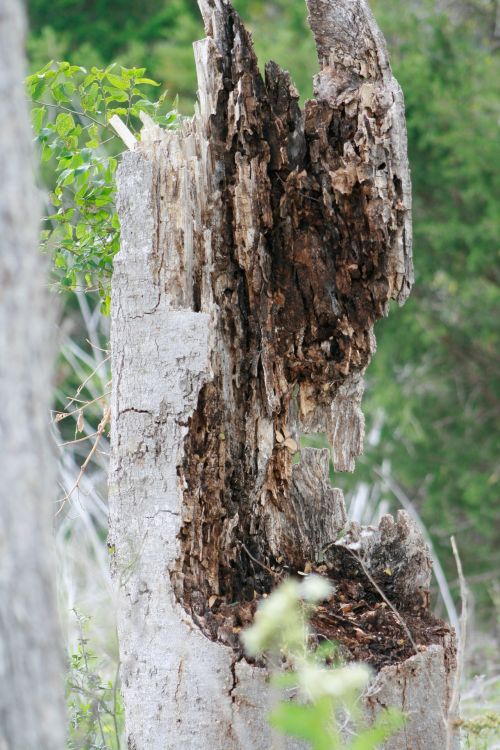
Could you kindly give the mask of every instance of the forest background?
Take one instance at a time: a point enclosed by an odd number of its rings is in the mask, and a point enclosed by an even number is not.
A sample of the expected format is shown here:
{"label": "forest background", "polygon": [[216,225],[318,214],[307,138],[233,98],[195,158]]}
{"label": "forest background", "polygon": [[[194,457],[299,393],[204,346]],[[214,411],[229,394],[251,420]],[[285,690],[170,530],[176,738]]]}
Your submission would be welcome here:
{"label": "forest background", "polygon": [[[374,519],[382,509],[411,504],[427,528],[454,595],[459,595],[449,537],[454,533],[475,603],[476,626],[498,639],[500,611],[500,531],[498,429],[500,410],[499,366],[500,274],[500,139],[500,9],[491,0],[407,0],[372,0],[371,5],[388,42],[393,69],[404,91],[414,194],[414,250],[417,281],[408,303],[376,326],[378,351],[368,371],[364,410],[367,421],[367,445],[353,476],[335,476],[334,481],[352,496],[351,514],[364,522]],[[191,42],[205,35],[195,0],[28,0],[31,34],[28,45],[31,70],[37,70],[54,58],[89,68],[115,62],[127,66],[145,66],[149,75],[166,86],[172,100],[177,96],[181,113],[191,114],[197,91]],[[235,0],[234,4],[251,29],[260,63],[273,59],[290,72],[304,100],[312,95],[312,78],[317,68],[303,0]],[[88,348],[85,328],[78,323],[77,305],[70,292],[63,301],[73,337],[82,352]],[[78,384],[65,356],[61,356],[57,376],[59,394]],[[99,304],[90,297],[84,304],[89,316]],[[105,522],[98,531],[104,541]],[[82,372],[92,370],[88,361]]]}

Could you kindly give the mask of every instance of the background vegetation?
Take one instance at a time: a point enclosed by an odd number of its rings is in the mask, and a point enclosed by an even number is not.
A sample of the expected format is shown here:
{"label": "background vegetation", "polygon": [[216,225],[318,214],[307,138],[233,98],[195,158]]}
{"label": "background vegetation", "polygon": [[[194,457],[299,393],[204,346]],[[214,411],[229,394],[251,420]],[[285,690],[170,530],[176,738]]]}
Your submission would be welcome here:
{"label": "background vegetation", "polygon": [[[414,250],[417,282],[408,304],[377,325],[378,352],[368,372],[365,404],[368,438],[365,453],[352,477],[334,477],[350,493],[352,514],[371,520],[381,508],[413,507],[425,523],[454,593],[459,593],[448,537],[455,534],[468,580],[475,594],[477,624],[499,639],[500,588],[496,577],[500,566],[500,473],[498,428],[500,413],[500,352],[498,330],[500,315],[500,169],[500,63],[500,12],[494,0],[370,0],[388,42],[393,68],[405,94],[414,195]],[[178,94],[181,113],[193,112],[196,84],[191,42],[204,34],[195,0],[28,0],[31,31],[29,51],[32,70],[38,70],[51,59],[68,60],[74,65],[104,67],[112,62],[148,68],[146,74],[168,88],[170,102]],[[260,63],[272,58],[290,71],[304,99],[310,96],[316,64],[314,46],[306,22],[304,0],[235,0],[235,5],[252,30]],[[106,323],[96,323],[92,299],[83,300],[66,293],[67,323],[71,330],[62,355],[58,378],[59,409],[75,384],[74,359],[86,377],[91,373],[98,346],[106,348]],[[87,342],[89,321],[100,330],[91,347]],[[86,446],[74,445],[72,456],[85,456]],[[100,391],[90,378],[90,395],[96,399]],[[86,325],[77,311],[85,310]],[[90,418],[88,434],[96,429]],[[95,422],[103,415],[97,407]]]}

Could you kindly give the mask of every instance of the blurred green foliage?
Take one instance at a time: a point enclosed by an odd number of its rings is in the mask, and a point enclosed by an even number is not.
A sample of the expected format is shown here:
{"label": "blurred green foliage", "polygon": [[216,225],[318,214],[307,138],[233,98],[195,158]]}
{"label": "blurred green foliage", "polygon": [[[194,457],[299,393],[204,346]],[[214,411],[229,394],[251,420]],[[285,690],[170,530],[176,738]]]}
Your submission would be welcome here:
{"label": "blurred green foliage", "polygon": [[346,664],[340,656],[337,644],[325,639],[319,646],[311,646],[308,622],[317,604],[325,602],[335,591],[326,578],[313,574],[306,576],[301,583],[291,578],[284,581],[273,591],[269,598],[261,600],[251,627],[243,633],[242,640],[248,656],[263,658],[271,670],[271,682],[277,690],[277,697],[284,688],[290,690],[292,694],[284,695],[277,701],[268,717],[269,724],[283,734],[305,740],[312,750],[375,750],[405,724],[405,716],[394,709],[384,709],[371,725],[367,725],[362,709],[362,695],[372,675],[366,664]]}
{"label": "blurred green foliage", "polygon": [[[382,429],[379,443],[368,446],[353,478],[335,479],[348,488],[361,478],[372,483],[383,461],[390,461],[392,477],[414,503],[429,528],[452,578],[454,574],[448,538],[454,532],[469,576],[494,577],[500,564],[500,537],[498,427],[500,412],[500,382],[498,322],[500,315],[499,213],[500,175],[500,73],[495,3],[486,0],[411,0],[403,5],[395,0],[372,0],[372,7],[387,38],[393,67],[405,93],[410,155],[413,176],[416,285],[407,305],[377,325],[378,353],[369,369],[365,410],[369,427],[382,413]],[[32,32],[29,48],[34,67],[39,67],[51,58],[64,56],[79,65],[118,63],[147,66],[148,74],[167,85],[171,96],[179,94],[181,111],[192,112],[196,87],[191,42],[204,35],[195,0],[111,0],[28,0]],[[303,0],[235,0],[235,5],[252,31],[261,64],[273,57],[291,73],[304,99],[311,95],[316,60]],[[488,581],[481,590],[487,596]]]}

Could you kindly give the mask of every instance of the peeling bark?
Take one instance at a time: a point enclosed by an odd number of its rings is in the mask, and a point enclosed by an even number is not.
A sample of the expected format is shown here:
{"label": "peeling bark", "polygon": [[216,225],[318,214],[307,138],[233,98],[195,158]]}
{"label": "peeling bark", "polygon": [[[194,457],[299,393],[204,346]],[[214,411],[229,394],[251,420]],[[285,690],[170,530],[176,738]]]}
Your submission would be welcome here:
{"label": "peeling bark", "polygon": [[[315,79],[315,98],[300,109],[299,96],[288,74],[271,61],[261,77],[249,34],[227,0],[199,0],[208,38],[194,45],[199,85],[199,110],[176,133],[145,127],[141,146],[124,158],[119,174],[119,206],[123,245],[114,265],[112,323],[113,369],[113,458],[110,489],[111,541],[121,602],[119,622],[129,746],[138,750],[181,747],[268,748],[271,740],[265,722],[265,673],[243,661],[237,632],[252,619],[256,599],[272,589],[283,570],[292,573],[322,559],[335,568],[337,536],[347,521],[342,493],[328,484],[328,452],[304,448],[297,464],[301,433],[327,432],[336,469],[351,471],[362,448],[364,427],[360,406],[364,372],[375,349],[374,322],[387,312],[390,299],[403,303],[412,284],[410,186],[402,94],[389,68],[384,42],[364,0],[309,0],[309,21],[317,43],[320,71]],[[363,553],[374,578],[392,561],[398,607],[429,580],[430,562],[423,542],[402,515],[395,524],[386,519]]]}

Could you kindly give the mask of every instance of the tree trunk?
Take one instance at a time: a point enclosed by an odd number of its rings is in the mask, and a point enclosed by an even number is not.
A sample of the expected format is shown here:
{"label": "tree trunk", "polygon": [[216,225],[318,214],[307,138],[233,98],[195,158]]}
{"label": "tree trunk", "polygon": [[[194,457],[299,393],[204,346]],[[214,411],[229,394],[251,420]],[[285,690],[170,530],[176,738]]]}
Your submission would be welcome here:
{"label": "tree trunk", "polygon": [[55,458],[51,449],[48,427],[52,368],[51,319],[47,294],[46,268],[38,247],[39,205],[34,182],[32,139],[24,88],[24,44],[25,22],[21,0],[2,0],[0,11],[0,98],[2,105],[0,136],[0,440],[0,667],[0,750],[57,750],[65,746],[65,716],[63,698],[63,663],[54,589],[55,575],[53,560],[52,524],[55,481]]}
{"label": "tree trunk", "polygon": [[[334,545],[347,521],[342,492],[328,483],[329,450],[298,450],[302,433],[327,433],[336,470],[351,471],[362,448],[364,427],[360,408],[364,372],[376,347],[372,328],[394,299],[404,303],[412,284],[410,190],[402,93],[390,70],[385,44],[364,0],[308,0],[310,24],[316,41],[320,70],[315,79],[315,97],[300,111],[298,94],[288,74],[270,62],[262,79],[248,34],[227,0],[199,0],[208,38],[195,44],[200,108],[176,133],[145,126],[141,145],[125,157],[119,171],[119,206],[123,244],[115,262],[112,311],[113,401],[110,541],[119,593],[118,623],[129,748],[135,750],[175,748],[268,749],[272,741],[265,717],[269,701],[265,671],[245,662],[239,642],[239,630],[251,621],[258,598],[272,590],[278,575],[318,567],[341,587],[354,579],[358,593],[376,584],[398,612],[412,613],[412,639],[392,610],[406,647],[386,645],[384,658],[368,658],[380,671],[366,704],[369,714],[380,710],[382,695],[418,716],[387,748],[426,750],[446,744],[454,643],[447,627],[431,620],[426,597],[432,567],[424,541],[405,515],[384,518],[379,529],[366,532],[351,526],[345,545]],[[315,627],[332,637],[332,619],[316,618]],[[334,635],[358,658],[348,634],[336,630]]]}

